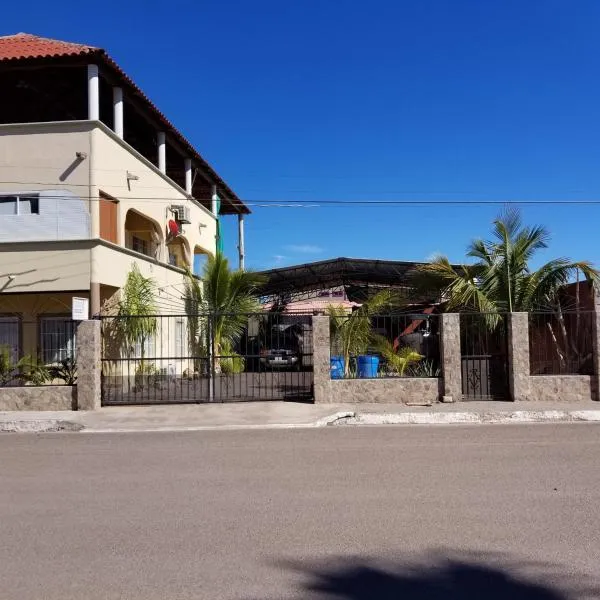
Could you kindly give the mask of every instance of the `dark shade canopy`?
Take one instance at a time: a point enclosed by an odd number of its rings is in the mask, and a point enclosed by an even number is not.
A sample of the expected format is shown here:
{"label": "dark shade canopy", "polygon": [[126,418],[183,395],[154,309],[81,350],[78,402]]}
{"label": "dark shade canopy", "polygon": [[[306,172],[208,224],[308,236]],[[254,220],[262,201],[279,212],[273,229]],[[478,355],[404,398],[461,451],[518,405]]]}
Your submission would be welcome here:
{"label": "dark shade canopy", "polygon": [[261,291],[265,299],[272,300],[282,299],[289,301],[317,296],[319,291],[335,288],[344,288],[350,300],[363,301],[373,292],[383,288],[393,289],[406,292],[410,291],[409,273],[423,263],[408,261],[395,261],[343,258],[334,259],[268,270],[261,273],[268,279]]}

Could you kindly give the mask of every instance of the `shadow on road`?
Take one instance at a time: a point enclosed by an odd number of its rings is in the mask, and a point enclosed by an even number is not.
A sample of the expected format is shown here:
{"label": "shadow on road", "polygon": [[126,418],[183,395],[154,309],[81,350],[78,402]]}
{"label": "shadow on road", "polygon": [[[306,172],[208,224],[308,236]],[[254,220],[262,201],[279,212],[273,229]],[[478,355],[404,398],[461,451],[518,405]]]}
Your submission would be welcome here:
{"label": "shadow on road", "polygon": [[567,600],[600,598],[600,586],[586,577],[563,574],[557,565],[509,560],[504,555],[452,554],[436,552],[417,562],[413,560],[388,563],[359,557],[334,561],[323,567],[312,567],[299,563],[279,563],[278,567],[290,570],[302,575],[303,582],[292,597],[313,600],[537,600]]}

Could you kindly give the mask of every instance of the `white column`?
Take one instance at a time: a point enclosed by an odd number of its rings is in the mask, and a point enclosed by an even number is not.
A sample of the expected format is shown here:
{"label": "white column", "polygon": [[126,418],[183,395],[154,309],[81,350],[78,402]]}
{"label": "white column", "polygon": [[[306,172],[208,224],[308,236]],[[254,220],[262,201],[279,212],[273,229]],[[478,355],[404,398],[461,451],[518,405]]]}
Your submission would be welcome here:
{"label": "white column", "polygon": [[88,74],[88,120],[99,120],[100,117],[99,112],[99,71],[97,65],[90,64],[87,68]]}
{"label": "white column", "polygon": [[160,131],[157,133],[158,151],[158,167],[161,172],[166,174],[166,139],[165,132]]}
{"label": "white column", "polygon": [[113,110],[114,130],[116,134],[119,138],[123,139],[124,135],[123,112],[123,91],[121,87],[113,87]]}
{"label": "white column", "polygon": [[238,239],[239,261],[239,270],[245,270],[245,250],[244,227],[244,215],[240,213],[238,216]]}
{"label": "white column", "polygon": [[217,210],[217,204],[218,198],[216,185],[212,185],[212,213],[217,217],[218,217]]}
{"label": "white column", "polygon": [[192,162],[190,158],[184,158],[185,180],[185,189],[187,194],[192,195]]}

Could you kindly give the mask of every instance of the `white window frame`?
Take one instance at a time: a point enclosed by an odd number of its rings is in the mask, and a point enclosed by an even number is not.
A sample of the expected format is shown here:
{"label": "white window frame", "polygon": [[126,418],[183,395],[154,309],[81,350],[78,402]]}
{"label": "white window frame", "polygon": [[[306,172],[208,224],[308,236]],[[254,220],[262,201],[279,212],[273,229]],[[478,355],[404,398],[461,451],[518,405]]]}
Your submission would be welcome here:
{"label": "white window frame", "polygon": [[16,203],[16,212],[12,214],[0,214],[0,218],[2,217],[19,216],[24,216],[21,212],[20,206],[21,202],[21,199],[30,199],[35,198],[37,201],[37,212],[33,212],[25,213],[25,215],[40,215],[40,193],[25,193],[21,192],[19,193],[4,193],[0,194],[0,199],[5,198],[14,198]]}

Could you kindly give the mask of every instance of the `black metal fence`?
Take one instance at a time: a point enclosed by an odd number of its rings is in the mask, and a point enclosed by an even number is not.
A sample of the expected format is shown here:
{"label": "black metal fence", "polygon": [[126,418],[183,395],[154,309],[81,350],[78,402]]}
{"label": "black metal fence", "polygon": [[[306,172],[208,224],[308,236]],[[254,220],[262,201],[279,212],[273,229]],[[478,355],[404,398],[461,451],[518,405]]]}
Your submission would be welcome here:
{"label": "black metal fence", "polygon": [[530,375],[592,375],[594,371],[593,360],[593,333],[594,313],[590,311],[583,311],[571,312],[559,311],[561,312],[535,312],[529,314],[529,331]]}
{"label": "black metal fence", "polygon": [[402,314],[366,315],[355,312],[347,315],[334,316],[330,317],[331,335],[331,375],[332,379],[353,378],[412,377],[440,377],[439,314]]}
{"label": "black metal fence", "polygon": [[461,357],[461,372],[463,400],[508,400],[510,396],[508,374],[507,314],[463,313],[460,316]]}
{"label": "black metal fence", "polygon": [[38,385],[74,385],[77,379],[76,360],[76,337],[78,323],[62,316],[42,315],[36,320],[23,321],[19,316],[0,316],[0,387],[12,387]]}
{"label": "black metal fence", "polygon": [[312,316],[305,314],[260,313],[248,315],[220,314],[102,317],[102,401],[104,405],[139,404],[224,402],[258,400],[290,400],[303,401],[312,399],[313,375]]}

